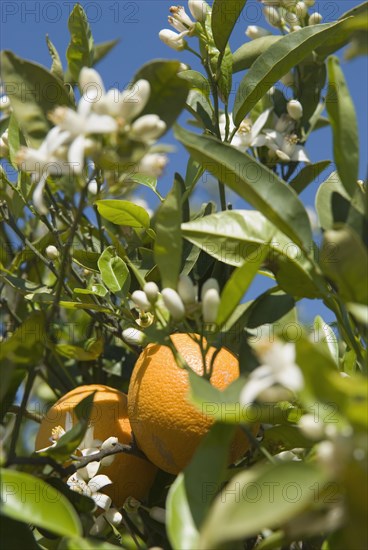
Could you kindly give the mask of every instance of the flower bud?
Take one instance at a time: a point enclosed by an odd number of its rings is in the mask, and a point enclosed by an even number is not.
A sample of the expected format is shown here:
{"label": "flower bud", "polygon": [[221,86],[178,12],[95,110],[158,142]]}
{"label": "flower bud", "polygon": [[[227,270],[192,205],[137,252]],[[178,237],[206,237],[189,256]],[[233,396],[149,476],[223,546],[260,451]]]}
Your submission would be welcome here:
{"label": "flower bud", "polygon": [[266,6],[264,9],[264,13],[265,17],[269,24],[275,27],[279,27],[281,23],[281,17],[279,12],[278,9],[272,6]]}
{"label": "flower bud", "polygon": [[287,14],[286,12],[285,19],[286,23],[292,27],[294,27],[299,24],[299,20],[296,14],[289,12]]}
{"label": "flower bud", "polygon": [[100,99],[105,92],[105,89],[101,78],[97,71],[91,68],[83,67],[80,72],[79,77],[79,86],[82,94],[86,96],[88,100],[92,102]]}
{"label": "flower bud", "polygon": [[135,328],[131,327],[124,330],[122,332],[123,339],[129,344],[134,345],[142,345],[145,339],[145,337],[144,333],[140,331]]}
{"label": "flower bud", "polygon": [[166,127],[166,123],[160,119],[158,115],[152,114],[148,114],[141,117],[134,121],[132,125],[130,134],[132,138],[142,142],[147,143],[158,138],[165,131]]}
{"label": "flower bud", "polygon": [[1,157],[5,157],[7,156],[9,152],[8,133],[8,129],[6,129],[0,138],[0,155]]}
{"label": "flower bud", "polygon": [[92,194],[92,195],[96,195],[98,192],[98,185],[96,179],[92,179],[88,184],[88,192]]}
{"label": "flower bud", "polygon": [[215,278],[209,278],[203,285],[201,291],[201,298],[202,302],[206,293],[209,289],[213,289],[217,290],[218,294],[220,292],[220,288],[218,282]]}
{"label": "flower bud", "polygon": [[299,25],[296,25],[291,28],[291,32],[295,32],[300,30],[303,28]]}
{"label": "flower bud", "polygon": [[107,439],[101,444],[101,449],[104,450],[110,450],[114,449],[114,448],[118,442],[118,438],[113,436],[112,436]]}
{"label": "flower bud", "polygon": [[167,156],[163,154],[159,153],[148,153],[140,160],[137,169],[138,173],[156,177],[160,177],[169,160]]}
{"label": "flower bud", "polygon": [[310,439],[315,440],[319,440],[323,438],[325,430],[323,422],[321,422],[315,419],[314,415],[310,414],[306,414],[301,417],[298,424],[299,428],[304,435]]}
{"label": "flower bud", "polygon": [[178,286],[177,289],[180,296],[184,304],[191,304],[195,303],[196,299],[196,289],[191,279],[188,275],[183,275],[183,274],[179,276]]}
{"label": "flower bud", "polygon": [[323,19],[323,17],[320,13],[316,12],[315,12],[309,16],[308,25],[313,25],[321,23]]}
{"label": "flower bud", "polygon": [[307,14],[308,10],[308,8],[305,2],[304,1],[300,1],[295,5],[296,14],[299,19],[303,19]]}
{"label": "flower bud", "polygon": [[165,509],[160,507],[154,506],[149,510],[149,514],[151,518],[160,523],[165,524],[166,520],[166,511]]}
{"label": "flower bud", "polygon": [[202,302],[202,311],[203,319],[205,323],[215,323],[217,318],[218,311],[220,303],[220,296],[218,290],[214,288],[209,288],[205,293]]}
{"label": "flower bud", "polygon": [[132,293],[131,297],[134,302],[141,310],[146,311],[150,309],[151,308],[151,304],[149,301],[145,292],[141,290],[137,290]]}
{"label": "flower bud", "polygon": [[188,6],[191,13],[191,14],[195,20],[201,23],[205,21],[209,6],[208,5],[205,1],[201,0],[188,0]]}
{"label": "flower bud", "polygon": [[150,304],[154,304],[157,300],[159,295],[159,290],[157,284],[154,282],[147,282],[144,286],[144,292]]}
{"label": "flower bud", "polygon": [[58,250],[55,246],[51,245],[49,245],[45,250],[47,258],[51,260],[55,260],[59,258],[60,254]]}
{"label": "flower bud", "polygon": [[120,107],[119,115],[129,122],[140,114],[146,105],[149,99],[151,91],[150,83],[146,79],[141,79],[135,82],[131,88],[123,91],[120,95],[119,101]]}
{"label": "flower bud", "polygon": [[287,104],[287,110],[289,115],[295,120],[299,120],[303,115],[303,108],[300,102],[296,100],[290,100]]}
{"label": "flower bud", "polygon": [[185,314],[185,308],[182,300],[178,293],[174,289],[168,288],[164,288],[161,293],[163,298],[164,303],[167,309],[175,321],[176,320],[180,320],[184,318]]}
{"label": "flower bud", "polygon": [[252,25],[248,26],[245,32],[246,36],[248,36],[251,40],[266,36],[271,34],[270,32],[262,27],[255,25]]}
{"label": "flower bud", "polygon": [[181,51],[185,49],[186,43],[184,39],[183,40],[184,33],[179,34],[169,29],[164,29],[159,32],[159,37],[161,41],[171,48],[177,51]]}

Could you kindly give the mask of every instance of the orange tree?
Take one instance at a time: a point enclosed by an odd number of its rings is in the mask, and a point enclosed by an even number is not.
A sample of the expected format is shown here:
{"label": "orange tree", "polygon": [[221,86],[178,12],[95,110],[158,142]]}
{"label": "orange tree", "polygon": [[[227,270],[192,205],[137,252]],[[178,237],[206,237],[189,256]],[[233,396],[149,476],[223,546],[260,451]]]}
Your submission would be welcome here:
{"label": "orange tree", "polygon": [[[175,30],[162,29],[160,39],[177,52],[177,61],[154,60],[138,70],[125,90],[107,90],[94,66],[116,43],[95,44],[84,9],[77,3],[70,15],[66,71],[52,42],[47,39],[52,61],[51,70],[4,50],[1,55],[1,77],[4,87],[0,125],[1,307],[1,540],[6,548],[64,549],[105,548],[241,549],[310,548],[329,550],[366,548],[367,396],[366,367],[367,307],[367,224],[365,183],[358,179],[359,147],[357,116],[336,52],[344,46],[347,60],[365,53],[367,3],[359,5],[332,22],[324,23],[312,1],[262,1],[267,27],[247,26],[247,41],[233,53],[228,40],[246,2],[188,0],[189,15],[183,6],[171,6],[169,23]],[[158,141],[170,128],[188,153],[186,174],[177,173],[166,197],[156,187],[167,161],[167,148]],[[322,127],[330,128],[336,170],[330,168],[331,160],[313,163],[305,147],[310,135]],[[298,302],[304,298],[321,300],[336,319],[331,327],[318,315],[310,328],[298,320]],[[206,172],[220,200],[196,208],[193,193],[203,185]],[[317,179],[318,183],[315,220],[311,218],[298,195]],[[134,199],[133,191],[144,186],[157,196],[161,205],[152,213]],[[270,278],[271,287],[251,301],[245,296],[256,275]],[[175,122],[184,109],[191,115],[191,131]],[[197,71],[179,61],[182,50],[191,52]],[[233,209],[226,199],[229,192],[246,203],[243,209]],[[232,81],[234,73],[241,77],[234,91]]]}

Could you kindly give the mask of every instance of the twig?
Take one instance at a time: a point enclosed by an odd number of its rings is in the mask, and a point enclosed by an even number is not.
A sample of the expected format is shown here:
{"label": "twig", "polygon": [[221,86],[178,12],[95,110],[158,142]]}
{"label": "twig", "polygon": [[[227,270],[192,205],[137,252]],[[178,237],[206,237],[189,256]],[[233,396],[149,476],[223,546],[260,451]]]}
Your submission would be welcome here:
{"label": "twig", "polygon": [[16,417],[14,428],[10,444],[9,454],[8,455],[10,460],[15,457],[16,451],[16,446],[19,434],[24,413],[26,409],[27,404],[33,385],[35,379],[37,374],[37,369],[34,368],[29,372],[25,387],[23,396],[19,411]]}
{"label": "twig", "polygon": [[42,423],[42,415],[40,415],[31,411],[29,411],[25,409],[21,412],[21,407],[17,405],[11,405],[7,411],[14,414],[18,414],[22,412],[23,416],[38,423]]}

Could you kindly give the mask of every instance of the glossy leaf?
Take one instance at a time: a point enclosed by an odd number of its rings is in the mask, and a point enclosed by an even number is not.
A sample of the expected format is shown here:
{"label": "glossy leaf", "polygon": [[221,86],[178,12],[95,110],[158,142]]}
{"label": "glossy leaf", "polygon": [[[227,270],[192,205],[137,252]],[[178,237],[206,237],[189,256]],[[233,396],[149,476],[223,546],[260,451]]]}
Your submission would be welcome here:
{"label": "glossy leaf", "polygon": [[240,15],[246,3],[246,0],[214,0],[212,11],[211,21],[213,37],[216,46],[220,52],[224,51],[236,22]]}
{"label": "glossy leaf", "polygon": [[46,35],[46,41],[49,52],[52,59],[52,65],[50,70],[53,75],[58,78],[62,81],[64,80],[64,74],[62,64],[60,57],[56,48],[50,39],[48,35]]}
{"label": "glossy leaf", "polygon": [[330,326],[325,322],[321,316],[316,316],[314,320],[314,341],[323,343],[326,346],[337,365],[339,364],[339,358],[338,339],[336,335]]}
{"label": "glossy leaf", "polygon": [[[198,548],[220,548],[227,542],[241,540],[255,535],[264,529],[274,529],[290,521],[313,503],[315,496],[310,487],[315,483],[323,484],[327,478],[326,474],[312,464],[289,462],[274,465],[256,466],[234,476],[216,499],[202,531]],[[285,488],[292,485],[294,489],[292,495],[286,495]],[[272,485],[273,490],[271,499],[269,490]],[[239,498],[233,498],[237,493]],[[227,493],[232,497],[226,498]]]}
{"label": "glossy leaf", "polygon": [[104,540],[99,540],[90,538],[80,537],[69,537],[63,539],[58,546],[58,550],[75,550],[78,548],[85,550],[117,550],[122,548],[122,545],[117,546],[110,543]]}
{"label": "glossy leaf", "polygon": [[72,255],[72,259],[79,265],[91,271],[95,272],[99,272],[97,263],[100,256],[99,252],[87,251],[80,249],[74,249]]}
{"label": "glossy leaf", "polygon": [[220,304],[216,324],[221,327],[228,319],[233,312],[235,308],[240,302],[252,282],[264,260],[268,252],[268,247],[265,246],[258,249],[257,253],[248,256],[242,265],[236,268],[222,291]]}
{"label": "glossy leaf", "polygon": [[211,89],[207,78],[201,73],[197,71],[193,70],[184,70],[179,73],[179,77],[189,82],[192,88],[196,88],[202,92],[206,97],[210,96]]}
{"label": "glossy leaf", "polygon": [[236,73],[243,70],[249,69],[258,57],[270,48],[283,37],[280,36],[269,35],[262,37],[247,42],[238,48],[233,54],[233,72]]}
{"label": "glossy leaf", "polygon": [[282,38],[268,50],[259,56],[249,70],[246,75],[240,83],[234,103],[233,116],[235,125],[239,125],[247,114],[272,85],[276,83],[279,79],[311,53],[317,46],[321,44],[331,35],[338,31],[339,23],[327,23],[319,25],[309,26],[289,34]]}
{"label": "glossy leaf", "polygon": [[47,114],[54,109],[56,105],[69,105],[69,96],[61,81],[50,73],[46,68],[18,57],[9,51],[2,51],[1,56],[1,76],[10,99],[12,108],[18,123],[30,146],[38,148],[51,127]]}
{"label": "glossy leaf", "polygon": [[163,288],[169,287],[176,289],[181,266],[182,254],[181,219],[181,201],[182,195],[180,183],[176,177],[172,188],[158,210],[156,216],[155,230],[156,232],[156,240],[154,246],[154,257],[160,272],[162,285]]}
{"label": "glossy leaf", "polygon": [[277,321],[287,315],[295,307],[295,300],[289,295],[281,291],[275,287],[266,291],[249,304],[242,315],[243,319],[239,319],[241,326],[245,326],[250,329],[258,327],[265,324],[275,324],[275,329],[278,325]]}
{"label": "glossy leaf", "polygon": [[293,190],[291,189],[271,171],[248,155],[237,150],[230,145],[222,143],[213,137],[196,135],[176,126],[175,133],[176,138],[183,143],[194,159],[200,162],[205,168],[258,210],[266,217],[279,229],[292,239],[296,243],[307,248],[311,246],[312,240],[312,234],[308,216],[304,208]]}
{"label": "glossy leaf", "polygon": [[100,43],[94,45],[94,54],[93,63],[94,65],[100,61],[119,43],[120,39],[112,39],[114,40],[110,40]]}
{"label": "glossy leaf", "polygon": [[366,267],[368,264],[368,256],[367,249],[359,238],[355,231],[347,226],[343,226],[338,229],[325,231],[321,254],[321,265],[324,272],[337,286],[340,295],[346,302],[356,302],[368,305],[368,287],[366,284]]}
{"label": "glossy leaf", "polygon": [[14,550],[22,548],[27,548],[27,550],[39,550],[40,548],[34,538],[30,527],[24,523],[10,518],[4,515],[0,514],[0,542],[5,543],[9,549]]}
{"label": "glossy leaf", "polygon": [[205,436],[201,442],[188,466],[184,469],[184,483],[192,517],[197,528],[200,529],[214,498],[226,477],[229,459],[229,448],[234,436],[235,427],[228,424],[215,424]]}
{"label": "glossy leaf", "polygon": [[295,191],[298,195],[302,193],[310,183],[312,183],[332,162],[328,160],[324,160],[313,164],[309,164],[302,168],[289,184]]}
{"label": "glossy leaf", "polygon": [[125,283],[130,276],[129,271],[124,261],[117,255],[114,247],[110,246],[102,253],[98,261],[98,266],[100,270],[103,283],[107,286],[110,291],[115,293],[120,291],[123,287]]}
{"label": "glossy leaf", "polygon": [[91,287],[85,288],[75,288],[74,287],[73,292],[77,294],[92,295],[103,297],[108,293],[107,289],[101,284],[96,283],[92,283]]}
{"label": "glossy leaf", "polygon": [[143,207],[136,205],[129,201],[121,200],[108,199],[104,200],[99,200],[94,203],[102,217],[117,225],[122,225],[137,228],[149,228],[150,224],[150,218],[148,213]]}
{"label": "glossy leaf", "polygon": [[150,188],[160,200],[161,201],[163,201],[163,198],[157,190],[157,178],[153,176],[149,176],[145,174],[135,173],[130,176],[131,180],[137,183],[146,187]]}
{"label": "glossy leaf", "polygon": [[309,129],[309,121],[319,105],[322,91],[326,83],[327,75],[326,67],[325,63],[317,63],[315,60],[307,59],[298,65],[296,72],[298,76],[299,85],[298,98],[303,107],[303,115],[301,121],[302,127]]}
{"label": "glossy leaf", "polygon": [[173,548],[185,548],[189,550],[193,550],[198,547],[198,542],[199,534],[195,525],[191,511],[184,479],[184,474],[180,473],[170,488],[167,498],[166,505],[166,526],[170,542]]}
{"label": "glossy leaf", "polygon": [[133,83],[141,79],[145,79],[149,81],[151,88],[150,98],[144,109],[139,116],[155,113],[166,123],[168,129],[174,123],[184,107],[190,85],[181,79],[178,74],[180,71],[180,61],[152,60],[141,68],[134,77]]}
{"label": "glossy leaf", "polygon": [[1,469],[1,476],[2,480],[1,487],[2,513],[11,518],[23,522],[32,524],[62,536],[82,535],[82,527],[78,516],[75,510],[67,499],[59,492],[40,478],[35,477],[29,474],[18,471],[7,469]]}
{"label": "glossy leaf", "polygon": [[68,22],[68,27],[70,34],[70,42],[67,51],[68,68],[73,81],[77,83],[80,71],[84,67],[92,67],[94,59],[94,42],[86,14],[83,8],[80,4],[76,4],[70,14]]}
{"label": "glossy leaf", "polygon": [[350,96],[344,76],[337,57],[331,57],[328,61],[328,72],[329,86],[326,101],[326,107],[333,132],[334,152],[334,158],[341,181],[350,196],[352,196],[355,190],[358,177],[359,161],[359,139],[357,121],[354,105]]}

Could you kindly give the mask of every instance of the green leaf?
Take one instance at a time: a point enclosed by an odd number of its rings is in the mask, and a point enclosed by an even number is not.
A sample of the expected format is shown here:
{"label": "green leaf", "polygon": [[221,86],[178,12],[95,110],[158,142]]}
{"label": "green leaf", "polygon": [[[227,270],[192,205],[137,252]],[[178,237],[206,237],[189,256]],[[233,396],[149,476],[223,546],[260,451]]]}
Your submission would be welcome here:
{"label": "green leaf", "polygon": [[58,546],[58,550],[74,550],[78,549],[89,550],[117,550],[122,548],[122,545],[117,546],[110,543],[104,540],[100,540],[82,537],[69,537],[63,539]]}
{"label": "green leaf", "polygon": [[82,535],[82,527],[78,516],[75,510],[67,499],[59,492],[41,479],[33,476],[29,474],[18,471],[6,469],[1,469],[1,476],[2,480],[1,487],[2,513],[11,518],[25,523],[29,523],[41,528],[46,529],[58,535],[67,536]]}
{"label": "green leaf", "polygon": [[283,37],[279,36],[269,35],[255,39],[245,43],[236,50],[233,54],[233,72],[236,73],[250,68],[257,58],[271,47]]}
{"label": "green leaf", "polygon": [[212,11],[211,21],[213,37],[216,46],[220,52],[224,51],[236,22],[240,15],[247,0],[214,0]]}
{"label": "green leaf", "polygon": [[149,188],[153,191],[158,198],[162,201],[164,200],[160,193],[156,190],[157,184],[157,178],[153,176],[145,175],[147,174],[134,173],[128,178],[131,180],[139,184]]}
{"label": "green leaf", "polygon": [[156,238],[154,246],[154,257],[160,272],[162,285],[163,288],[168,287],[176,289],[181,266],[182,254],[181,219],[181,205],[182,195],[181,186],[176,175],[173,186],[166,198],[157,211],[155,224]]}
{"label": "green leaf", "polygon": [[189,82],[192,88],[197,88],[203,94],[208,98],[209,98],[211,90],[210,85],[207,78],[201,73],[197,71],[191,70],[184,70],[179,73],[179,77]]}
{"label": "green leaf", "polygon": [[10,116],[8,130],[9,155],[9,157],[14,169],[18,169],[18,166],[16,162],[16,156],[21,146],[21,144],[25,145],[25,142],[22,143],[22,138],[19,126],[15,116],[12,113]]}
{"label": "green leaf", "polygon": [[48,70],[41,66],[27,61],[18,57],[9,51],[2,51],[1,56],[1,78],[5,85],[6,92],[9,96],[14,114],[21,129],[27,140],[28,145],[33,147],[38,148],[51,127],[51,123],[48,121],[47,114],[54,109],[56,105],[69,105],[69,97],[66,89],[60,80],[51,74]]}
{"label": "green leaf", "polygon": [[96,353],[88,351],[78,346],[67,344],[55,344],[55,351],[64,357],[75,359],[77,361],[95,361],[98,356],[98,354],[96,358]]}
{"label": "green leaf", "polygon": [[328,160],[320,161],[314,164],[309,164],[304,167],[300,171],[293,179],[289,184],[295,191],[298,195],[302,193],[310,183],[312,183],[332,162]]}
{"label": "green leaf", "polygon": [[129,271],[124,261],[117,255],[114,247],[110,246],[102,253],[98,261],[98,266],[100,270],[103,283],[107,286],[110,291],[115,293],[120,291],[130,276]]}
{"label": "green leaf", "polygon": [[248,305],[242,316],[238,321],[241,325],[251,329],[267,324],[275,324],[275,329],[279,324],[276,322],[287,315],[295,306],[295,300],[289,295],[281,291],[275,286],[259,296]]}
{"label": "green leaf", "polygon": [[323,484],[327,479],[327,475],[312,464],[289,462],[275,465],[257,466],[235,475],[217,498],[209,514],[201,532],[200,542],[198,548],[203,550],[207,548],[213,549],[223,547],[224,543],[243,539],[256,535],[264,529],[274,529],[289,522],[312,504],[315,499],[314,493],[311,488],[314,483]]}
{"label": "green leaf", "polygon": [[238,126],[250,110],[255,106],[258,101],[281,77],[298,64],[329,37],[337,32],[341,23],[328,23],[324,24],[306,27],[282,37],[278,42],[259,56],[253,64],[239,85],[234,105],[233,114],[234,123]]}
{"label": "green leaf", "polygon": [[368,264],[368,254],[366,248],[354,230],[346,225],[338,229],[325,231],[321,254],[321,266],[324,272],[336,285],[342,299],[348,302],[355,302],[368,305],[368,287],[366,284],[366,267]]}
{"label": "green leaf", "polygon": [[268,247],[265,246],[258,249],[256,253],[249,256],[242,265],[235,269],[222,291],[220,304],[216,324],[221,327],[226,322],[233,312],[235,308],[240,302],[257,273],[264,259],[268,252]]}
{"label": "green leaf", "polygon": [[90,310],[107,313],[112,313],[111,309],[108,308],[100,305],[91,303],[74,302],[62,300],[59,303],[60,307],[62,307],[66,309],[75,310],[85,309],[86,310]]}
{"label": "green leaf", "polygon": [[74,249],[72,255],[72,259],[79,265],[91,271],[95,272],[99,272],[97,263],[100,256],[99,252],[87,251],[80,249]]}
{"label": "green leaf", "polygon": [[107,41],[97,44],[94,45],[94,52],[93,65],[97,64],[100,61],[120,42],[120,38],[116,39],[115,39]]}
{"label": "green leaf", "polygon": [[326,83],[327,73],[325,63],[318,63],[313,60],[307,59],[298,65],[296,72],[297,72],[299,85],[298,88],[298,99],[301,103],[303,107],[303,115],[301,121],[302,126],[307,129],[309,129],[309,122],[318,107],[320,103],[321,93]]}
{"label": "green leaf", "polygon": [[67,54],[68,68],[73,81],[77,83],[80,72],[83,67],[92,67],[94,60],[94,42],[86,14],[83,8],[80,4],[76,4],[73,9],[69,17],[68,23],[68,27],[70,34],[70,42],[67,49]]}
{"label": "green leaf", "polygon": [[338,366],[339,363],[339,358],[338,339],[336,335],[330,326],[325,322],[321,316],[316,316],[314,320],[314,341],[324,344],[327,348],[333,359]]}
{"label": "green leaf", "polygon": [[75,288],[74,287],[73,292],[77,294],[88,295],[93,295],[103,297],[108,293],[107,289],[101,284],[96,283],[92,283],[90,287],[86,288]]}
{"label": "green leaf", "polygon": [[191,85],[179,77],[180,67],[180,61],[175,61],[153,60],[142,67],[134,77],[133,82],[137,82],[140,79],[145,79],[149,81],[151,88],[150,98],[144,109],[139,116],[153,113],[158,115],[166,124],[168,128],[175,122],[185,105],[188,92]]}
{"label": "green leaf", "polygon": [[99,212],[105,219],[117,225],[122,225],[137,228],[149,228],[150,224],[150,218],[148,213],[143,207],[136,205],[129,201],[121,200],[108,199],[104,200],[99,200],[95,202]]}
{"label": "green leaf", "polygon": [[210,172],[258,210],[266,217],[279,229],[288,236],[296,243],[307,248],[312,245],[312,234],[308,216],[302,204],[293,190],[289,187],[271,171],[247,154],[239,151],[230,145],[225,144],[210,136],[199,136],[179,127],[175,127],[175,136],[187,149],[195,160],[199,161]]}
{"label": "green leaf", "polygon": [[1,514],[0,515],[0,542],[5,542],[7,547],[8,548],[14,550],[22,548],[26,548],[28,550],[41,550],[34,538],[32,532],[28,525],[10,518]]}
{"label": "green leaf", "polygon": [[229,448],[234,436],[235,427],[228,424],[215,424],[205,436],[196,451],[191,461],[184,471],[184,482],[191,513],[196,526],[199,529],[205,518],[212,502],[214,498],[225,479],[227,472],[229,460]]}
{"label": "green leaf", "polygon": [[334,152],[334,158],[341,181],[350,196],[352,196],[355,190],[358,177],[359,163],[359,138],[357,120],[354,105],[350,96],[344,76],[337,57],[332,57],[328,59],[328,73],[329,85],[326,100],[326,107],[333,132]]}
{"label": "green leaf", "polygon": [[166,505],[166,515],[167,517],[166,526],[170,542],[173,548],[184,548],[190,550],[195,550],[198,546],[198,541],[199,535],[193,519],[191,511],[184,479],[184,474],[180,473],[170,488],[167,498]]}
{"label": "green leaf", "polygon": [[56,48],[50,39],[48,35],[46,35],[46,41],[49,52],[52,59],[52,65],[50,70],[53,75],[57,78],[58,78],[63,82],[64,78],[64,74],[62,64],[60,57]]}
{"label": "green leaf", "polygon": [[204,93],[197,89],[193,89],[189,91],[186,104],[186,109],[195,117],[199,124],[203,129],[207,129],[211,131],[215,132],[215,129],[212,118],[213,118],[213,108],[210,100]]}

